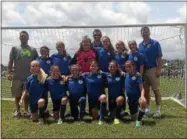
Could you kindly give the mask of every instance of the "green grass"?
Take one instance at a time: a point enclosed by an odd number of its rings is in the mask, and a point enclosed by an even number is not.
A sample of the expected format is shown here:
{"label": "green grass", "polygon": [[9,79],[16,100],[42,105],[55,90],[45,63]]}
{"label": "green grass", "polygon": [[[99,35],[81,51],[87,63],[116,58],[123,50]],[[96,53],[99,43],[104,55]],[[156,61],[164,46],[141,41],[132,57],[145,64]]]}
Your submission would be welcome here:
{"label": "green grass", "polygon": [[[185,93],[184,80],[180,79],[176,79],[172,78],[173,79],[167,79],[161,78],[160,83],[160,90],[163,97],[170,97],[174,95],[175,94],[177,93],[175,92],[181,92],[182,94],[183,99],[185,95],[184,95]],[[2,80],[2,94],[1,94],[3,98],[11,98],[11,94],[10,90],[11,82],[7,80],[3,79],[5,80]],[[153,96],[153,93],[152,94]]]}
{"label": "green grass", "polygon": [[[168,101],[163,101],[162,106],[162,119],[158,120],[150,118],[144,121],[144,125],[139,129],[134,128],[134,122],[131,122],[128,117],[125,118],[123,123],[122,121],[119,125],[114,125],[111,123],[106,123],[100,126],[95,122],[86,122],[79,125],[78,122],[67,122],[61,125],[57,125],[56,123],[51,123],[44,125],[39,125],[31,121],[31,119],[21,119],[17,120],[12,118],[12,113],[14,109],[14,103],[11,101],[2,101],[2,138],[92,138],[149,138],[187,138],[187,111],[182,107],[176,103],[170,100],[166,100]],[[151,105],[153,112],[155,109],[154,105]],[[50,106],[51,108],[51,103]]]}

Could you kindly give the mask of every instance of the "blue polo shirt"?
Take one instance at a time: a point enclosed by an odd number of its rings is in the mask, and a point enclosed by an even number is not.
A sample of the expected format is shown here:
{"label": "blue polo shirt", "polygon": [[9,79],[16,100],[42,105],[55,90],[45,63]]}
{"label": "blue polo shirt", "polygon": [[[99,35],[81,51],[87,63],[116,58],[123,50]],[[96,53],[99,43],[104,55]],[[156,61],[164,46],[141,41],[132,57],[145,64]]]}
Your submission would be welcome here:
{"label": "blue polo shirt", "polygon": [[62,75],[69,75],[70,73],[69,67],[71,60],[71,56],[68,55],[66,56],[56,53],[57,54],[54,54],[51,56],[53,64],[54,65],[58,65],[60,69]]}
{"label": "blue polo shirt", "polygon": [[100,69],[104,72],[108,72],[109,71],[108,68],[110,62],[116,58],[107,50],[103,48],[101,48],[98,52],[98,60]]}
{"label": "blue polo shirt", "polygon": [[125,89],[127,96],[131,96],[131,97],[135,99],[133,100],[138,100],[141,95],[141,90],[140,92],[139,85],[142,84],[143,84],[142,78],[143,77],[135,74],[131,74],[127,73],[125,77]]}
{"label": "blue polo shirt", "polygon": [[84,77],[80,77],[76,78],[70,78],[67,83],[69,94],[70,98],[74,99],[78,99],[83,96],[85,96],[86,92],[86,88],[85,90],[86,87],[85,82],[83,78]]}
{"label": "blue polo shirt", "polygon": [[44,58],[38,57],[36,60],[40,63],[40,67],[44,70],[45,73],[49,75],[51,66],[53,65],[52,60],[52,58],[48,57],[50,58]]}
{"label": "blue polo shirt", "polygon": [[67,87],[66,83],[64,82],[62,78],[54,79],[53,80],[50,76],[46,81],[47,87],[50,92],[50,95],[52,100],[56,100],[60,99],[66,95]]}
{"label": "blue polo shirt", "polygon": [[94,41],[92,44],[93,49],[94,48],[99,47],[103,47],[102,43],[100,41],[99,45],[96,45]]}
{"label": "blue polo shirt", "polygon": [[123,75],[119,75],[115,74],[117,75],[113,75],[110,73],[109,72],[106,76],[107,81],[106,82],[106,86],[108,87],[108,91],[109,97],[110,99],[114,100],[118,97],[120,96],[124,96],[123,87],[124,89],[124,79],[125,79]]}
{"label": "blue polo shirt", "polygon": [[129,55],[128,60],[130,60],[134,62],[135,66],[135,70],[138,72],[140,72],[140,66],[143,65],[144,65],[144,59],[143,54],[142,54],[138,52],[132,52],[134,53],[130,52]]}
{"label": "blue polo shirt", "polygon": [[160,45],[158,41],[151,39],[150,39],[148,43],[144,45],[143,42],[143,40],[139,45],[139,52],[145,55],[145,56],[147,60],[147,67],[150,68],[157,67],[157,60],[156,62],[157,57],[161,57],[162,55],[162,50]]}
{"label": "blue polo shirt", "polygon": [[87,72],[83,74],[83,76],[85,80],[87,89],[88,97],[88,98],[92,100],[93,98],[94,100],[99,98],[100,95],[104,93],[104,88],[105,78],[104,74],[100,73],[95,73]]}
{"label": "blue polo shirt", "polygon": [[128,54],[126,53],[120,53],[116,52],[115,55],[115,60],[119,66],[120,69],[125,72],[125,66],[124,66],[126,61],[128,60]]}
{"label": "blue polo shirt", "polygon": [[27,76],[26,87],[27,92],[28,90],[29,96],[29,104],[37,104],[39,99],[43,97],[45,92],[46,92],[46,86],[45,82],[44,84],[39,83],[39,80],[37,78],[37,76],[36,76],[32,74],[32,76],[31,74],[28,78]]}

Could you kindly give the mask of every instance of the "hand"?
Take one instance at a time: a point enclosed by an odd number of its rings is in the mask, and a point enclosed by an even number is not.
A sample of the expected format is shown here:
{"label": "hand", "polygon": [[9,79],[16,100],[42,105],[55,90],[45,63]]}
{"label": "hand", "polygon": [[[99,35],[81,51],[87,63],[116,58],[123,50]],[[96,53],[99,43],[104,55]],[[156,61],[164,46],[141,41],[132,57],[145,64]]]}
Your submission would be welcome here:
{"label": "hand", "polygon": [[23,103],[23,100],[21,99],[19,102],[20,107]]}
{"label": "hand", "polygon": [[144,96],[141,96],[140,99],[141,101],[145,102],[146,100]]}
{"label": "hand", "polygon": [[155,72],[157,78],[158,77],[161,75],[161,69],[156,68],[156,74]]}
{"label": "hand", "polygon": [[7,72],[6,78],[10,81],[12,81],[12,74],[8,73]]}
{"label": "hand", "polygon": [[140,72],[136,72],[136,75],[140,76],[141,75]]}

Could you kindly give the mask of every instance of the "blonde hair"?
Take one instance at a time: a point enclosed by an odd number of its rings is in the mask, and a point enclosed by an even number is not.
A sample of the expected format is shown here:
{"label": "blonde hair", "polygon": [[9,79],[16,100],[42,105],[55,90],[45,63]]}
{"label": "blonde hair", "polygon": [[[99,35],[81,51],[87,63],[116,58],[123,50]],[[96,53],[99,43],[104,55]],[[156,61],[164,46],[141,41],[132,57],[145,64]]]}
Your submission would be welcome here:
{"label": "blonde hair", "polygon": [[66,48],[65,50],[65,45],[63,41],[57,41],[56,43],[56,47],[60,45],[62,45],[64,48],[63,52],[65,56],[67,55]]}
{"label": "blonde hair", "polygon": [[119,40],[116,44],[115,46],[117,50],[117,46],[120,45],[122,46],[123,50],[124,51],[128,51],[128,49],[126,47],[125,43],[123,41]]}
{"label": "blonde hair", "polygon": [[[47,77],[47,75],[41,67],[38,75],[37,78],[39,81],[39,83],[43,84],[45,81]],[[40,63],[37,61],[35,60],[30,63],[32,64],[38,64],[40,68]]]}

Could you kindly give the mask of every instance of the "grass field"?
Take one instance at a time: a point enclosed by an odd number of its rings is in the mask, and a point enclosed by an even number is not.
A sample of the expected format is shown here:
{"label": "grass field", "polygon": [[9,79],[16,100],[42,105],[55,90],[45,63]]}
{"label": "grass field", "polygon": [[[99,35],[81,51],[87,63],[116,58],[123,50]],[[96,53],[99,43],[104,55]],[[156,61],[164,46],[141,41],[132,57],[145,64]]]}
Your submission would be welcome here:
{"label": "grass field", "polygon": [[[149,118],[145,120],[143,126],[139,129],[134,128],[134,122],[131,122],[129,117],[125,117],[119,125],[114,125],[110,122],[102,125],[98,125],[97,122],[92,122],[88,120],[88,117],[85,117],[86,122],[80,124],[77,122],[72,122],[67,119],[67,122],[61,125],[57,125],[56,123],[50,122],[44,125],[39,125],[31,121],[31,119],[21,119],[17,120],[12,118],[12,113],[14,109],[14,103],[11,101],[2,101],[2,138],[187,138],[187,111],[182,107],[176,103],[170,100],[166,100],[168,101],[163,101],[162,108],[162,119],[155,119]],[[153,112],[155,108],[152,104],[152,107]]]}

